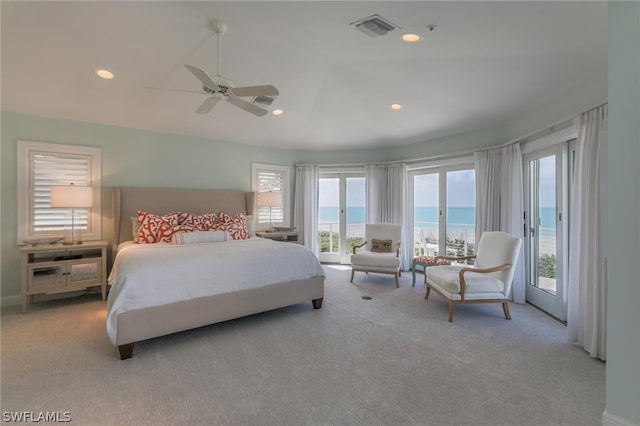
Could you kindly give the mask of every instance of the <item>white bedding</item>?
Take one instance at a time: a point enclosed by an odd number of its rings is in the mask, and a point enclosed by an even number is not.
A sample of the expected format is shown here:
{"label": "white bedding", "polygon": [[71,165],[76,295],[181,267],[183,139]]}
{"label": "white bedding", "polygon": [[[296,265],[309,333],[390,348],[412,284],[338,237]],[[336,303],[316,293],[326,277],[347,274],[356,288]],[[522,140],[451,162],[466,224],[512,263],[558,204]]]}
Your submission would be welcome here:
{"label": "white bedding", "polygon": [[111,287],[108,300],[107,333],[115,346],[117,331],[117,317],[120,313],[144,308],[264,286],[281,282],[324,276],[322,267],[314,254],[304,246],[258,238],[251,238],[246,240],[182,245],[161,244],[137,244],[126,242],[121,244],[108,280]]}

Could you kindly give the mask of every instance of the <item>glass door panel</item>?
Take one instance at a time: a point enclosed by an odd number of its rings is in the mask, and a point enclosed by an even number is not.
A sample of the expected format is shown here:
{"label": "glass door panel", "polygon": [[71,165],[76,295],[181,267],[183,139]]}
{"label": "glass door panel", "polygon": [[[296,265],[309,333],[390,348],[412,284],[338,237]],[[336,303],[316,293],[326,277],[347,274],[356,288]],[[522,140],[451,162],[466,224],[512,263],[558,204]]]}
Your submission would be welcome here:
{"label": "glass door panel", "polygon": [[562,258],[563,224],[561,220],[563,207],[564,167],[564,154],[563,147],[553,148],[530,154],[525,157],[525,228],[527,232],[525,240],[526,272],[526,296],[528,301],[561,320],[566,320],[566,304],[564,294],[562,275]]}
{"label": "glass door panel", "polygon": [[439,173],[419,174],[413,177],[414,225],[413,229],[414,245],[414,255],[418,256],[422,255],[433,256],[437,255],[439,251],[439,244],[440,240],[439,235]]}
{"label": "glass door panel", "polygon": [[344,237],[340,240],[345,242],[344,248],[341,248],[342,255],[340,259],[341,263],[350,263],[350,259],[353,247],[362,244],[365,240],[365,177],[350,177],[346,176],[344,180],[345,186],[345,194],[346,216]]}
{"label": "glass door panel", "polygon": [[[446,241],[446,255],[451,256],[470,256],[475,254],[475,208],[476,202],[475,179],[475,170],[458,170],[446,172],[446,225],[445,229]],[[464,264],[474,264],[474,260],[466,260]]]}
{"label": "glass door panel", "polygon": [[320,262],[338,262],[340,257],[340,181],[339,177],[332,177],[330,178],[319,178],[319,185],[318,230],[318,250]]}

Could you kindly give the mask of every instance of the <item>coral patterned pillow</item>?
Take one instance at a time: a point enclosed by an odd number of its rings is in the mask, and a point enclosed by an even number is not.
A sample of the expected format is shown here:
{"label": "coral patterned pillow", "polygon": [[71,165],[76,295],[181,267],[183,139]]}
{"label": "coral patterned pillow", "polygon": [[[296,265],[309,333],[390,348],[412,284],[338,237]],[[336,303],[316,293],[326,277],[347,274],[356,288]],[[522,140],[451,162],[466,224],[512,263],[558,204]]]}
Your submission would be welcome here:
{"label": "coral patterned pillow", "polygon": [[218,216],[222,222],[215,223],[210,229],[230,232],[229,233],[233,240],[249,239],[249,234],[246,221],[244,216],[244,212],[231,216],[228,215],[222,212],[218,212]]}
{"label": "coral patterned pillow", "polygon": [[179,213],[174,212],[167,215],[161,216],[140,211],[138,211],[137,214],[139,226],[137,243],[145,244],[148,243],[156,243],[165,239],[161,236],[167,231],[167,228],[172,228],[178,224]]}
{"label": "coral patterned pillow", "polygon": [[179,213],[179,225],[188,225],[197,227],[200,230],[205,230],[209,229],[212,225],[218,221],[216,213],[207,213],[200,215],[189,213]]}

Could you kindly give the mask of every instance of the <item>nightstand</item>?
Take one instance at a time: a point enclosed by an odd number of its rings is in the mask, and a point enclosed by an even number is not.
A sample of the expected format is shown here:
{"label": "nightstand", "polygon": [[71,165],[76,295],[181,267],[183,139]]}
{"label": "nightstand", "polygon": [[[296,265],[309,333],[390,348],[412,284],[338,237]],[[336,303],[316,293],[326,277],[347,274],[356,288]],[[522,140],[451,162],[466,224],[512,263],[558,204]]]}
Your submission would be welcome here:
{"label": "nightstand", "polygon": [[107,257],[106,253],[108,245],[107,241],[89,241],[82,244],[69,245],[57,244],[44,244],[23,247],[19,250],[22,257],[22,312],[27,314],[29,301],[33,301],[33,294],[51,294],[83,290],[89,287],[101,286],[102,300],[106,300],[106,292],[107,280],[106,273]]}
{"label": "nightstand", "polygon": [[281,232],[266,232],[260,231],[256,232],[256,236],[263,238],[268,239],[287,242],[294,243],[299,243],[298,238],[299,232],[295,231]]}

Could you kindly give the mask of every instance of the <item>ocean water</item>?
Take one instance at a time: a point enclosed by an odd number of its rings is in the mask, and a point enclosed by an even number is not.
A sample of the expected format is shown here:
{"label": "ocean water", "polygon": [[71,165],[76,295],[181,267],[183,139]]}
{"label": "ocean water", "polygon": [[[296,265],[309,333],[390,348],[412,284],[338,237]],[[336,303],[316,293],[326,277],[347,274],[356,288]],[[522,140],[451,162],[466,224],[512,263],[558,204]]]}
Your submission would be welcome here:
{"label": "ocean water", "polygon": [[[471,232],[475,227],[475,207],[453,207],[448,209],[447,214],[447,218],[450,230],[463,230],[466,228]],[[438,213],[439,211],[437,207],[416,207],[414,210],[414,217],[417,227],[432,229],[436,229],[438,221]],[[555,224],[556,212],[555,208],[546,208],[542,207],[540,212],[542,232],[542,235],[555,235]],[[319,223],[337,223],[339,220],[339,207],[319,207]],[[349,207],[347,210],[347,223],[365,223],[365,207]]]}

